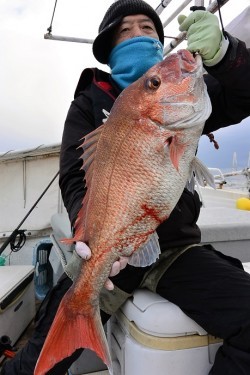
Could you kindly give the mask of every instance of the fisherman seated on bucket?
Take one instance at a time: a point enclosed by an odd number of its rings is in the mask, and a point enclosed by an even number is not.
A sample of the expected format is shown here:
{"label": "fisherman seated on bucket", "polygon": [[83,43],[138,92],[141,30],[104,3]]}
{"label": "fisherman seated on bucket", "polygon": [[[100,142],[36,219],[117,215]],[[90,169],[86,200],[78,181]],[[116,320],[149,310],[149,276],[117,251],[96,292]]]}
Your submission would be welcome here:
{"label": "fisherman seated on bucket", "polygon": [[[198,194],[185,188],[176,206],[168,219],[157,228],[161,253],[159,258],[152,266],[138,267],[127,264],[128,258],[118,259],[114,264],[101,297],[101,316],[103,325],[137,288],[148,288],[180,307],[186,314],[209,333],[224,340],[223,344],[218,350],[210,375],[250,375],[250,276],[245,272],[239,260],[222,254],[209,245],[200,245],[201,235],[197,223],[200,207]],[[98,62],[110,66],[110,73],[96,69],[85,69],[82,73],[75,91],[75,98],[71,105],[66,119],[62,142],[60,164],[60,186],[64,203],[73,228],[85,194],[80,145],[83,137],[104,123],[116,99],[121,92],[140,77],[151,67],[163,59],[164,30],[159,16],[149,4],[141,0],[118,0],[112,4],[105,14],[99,28],[99,33],[93,44],[93,53]],[[191,13],[187,18],[179,17],[180,31],[187,31],[187,48],[193,53],[199,53],[202,58],[204,67],[207,73],[204,77],[212,105],[212,112],[205,124],[203,134],[207,134],[220,128],[239,123],[250,114],[250,53],[243,42],[226,33],[222,33],[216,16],[206,11],[198,10]],[[72,283],[72,279],[76,276],[81,258],[91,259],[91,251],[84,243],[76,243],[76,250],[58,283],[45,298],[36,317],[36,324],[34,333],[27,344],[15,357],[4,364],[1,375],[33,375],[38,358],[60,302]],[[83,349],[77,349],[73,354],[56,364],[48,373],[55,375],[62,375],[80,355]],[[74,336],[67,339],[74,341]]]}

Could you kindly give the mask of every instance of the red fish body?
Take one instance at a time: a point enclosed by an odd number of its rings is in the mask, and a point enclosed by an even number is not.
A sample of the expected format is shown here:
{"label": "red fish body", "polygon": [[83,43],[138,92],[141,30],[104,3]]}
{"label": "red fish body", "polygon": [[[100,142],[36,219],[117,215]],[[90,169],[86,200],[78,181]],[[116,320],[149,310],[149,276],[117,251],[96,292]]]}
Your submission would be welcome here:
{"label": "red fish body", "polygon": [[86,172],[85,176],[87,189],[83,204],[76,221],[74,241],[85,241],[92,250],[92,256],[90,260],[82,263],[81,271],[70,289],[66,294],[61,303],[36,366],[35,375],[43,375],[57,363],[69,356],[78,348],[88,348],[96,352],[106,364],[112,374],[112,366],[108,348],[99,313],[99,295],[113,263],[120,256],[130,256],[143,246],[149,239],[161,222],[167,219],[177,202],[193,169],[193,163],[198,142],[205,122],[212,110],[202,75],[202,65],[200,56],[194,58],[187,50],[181,50],[153,67],[142,77],[122,92],[113,107],[109,118],[105,124],[85,137],[83,145],[83,167]]}

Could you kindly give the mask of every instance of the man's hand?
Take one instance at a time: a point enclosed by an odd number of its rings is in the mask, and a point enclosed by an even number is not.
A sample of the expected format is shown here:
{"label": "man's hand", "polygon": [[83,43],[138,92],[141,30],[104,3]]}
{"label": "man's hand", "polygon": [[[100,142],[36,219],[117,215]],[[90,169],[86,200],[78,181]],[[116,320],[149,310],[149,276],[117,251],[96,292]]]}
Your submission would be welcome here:
{"label": "man's hand", "polygon": [[[113,263],[110,273],[110,277],[117,275],[121,270],[125,268],[128,262],[129,257],[120,257],[118,260]],[[85,243],[81,242],[76,242],[75,249],[78,255],[84,259],[85,260],[89,260],[91,257],[91,251],[90,249]],[[113,290],[114,289],[114,285],[112,281],[108,278],[105,283],[104,287],[109,290]]]}
{"label": "man's hand", "polygon": [[187,17],[183,15],[179,15],[178,19],[180,31],[187,31],[187,48],[190,52],[194,53],[198,52],[201,56],[205,65],[209,66],[213,66],[220,62],[224,56],[227,50],[229,43],[224,37],[220,29],[218,18],[213,14],[208,11],[198,10],[193,12]]}

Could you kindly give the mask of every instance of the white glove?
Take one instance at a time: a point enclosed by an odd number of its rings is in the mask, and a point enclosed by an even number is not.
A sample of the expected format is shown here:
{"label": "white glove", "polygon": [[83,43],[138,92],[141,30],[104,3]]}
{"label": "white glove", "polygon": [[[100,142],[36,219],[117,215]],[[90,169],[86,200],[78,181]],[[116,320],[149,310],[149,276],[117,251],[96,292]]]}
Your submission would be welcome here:
{"label": "white glove", "polygon": [[[113,263],[109,276],[111,277],[117,275],[121,270],[125,268],[128,262],[129,257],[120,257],[118,260]],[[90,249],[85,243],[81,242],[76,242],[75,249],[78,255],[84,259],[85,260],[89,260],[91,257],[91,251]],[[112,290],[114,289],[114,285],[112,281],[108,278],[105,283],[104,286],[107,290]]]}

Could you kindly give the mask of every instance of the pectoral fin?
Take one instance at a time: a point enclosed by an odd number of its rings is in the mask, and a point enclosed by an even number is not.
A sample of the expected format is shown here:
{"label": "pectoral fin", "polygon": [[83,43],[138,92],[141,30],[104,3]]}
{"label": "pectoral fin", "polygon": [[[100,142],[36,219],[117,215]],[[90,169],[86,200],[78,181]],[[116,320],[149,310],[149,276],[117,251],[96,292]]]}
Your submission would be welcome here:
{"label": "pectoral fin", "polygon": [[185,151],[186,145],[182,143],[180,143],[177,136],[169,136],[165,142],[165,147],[168,147],[169,151],[169,156],[172,163],[176,170],[178,171],[179,167],[179,161]]}
{"label": "pectoral fin", "polygon": [[151,236],[146,244],[142,245],[139,249],[130,256],[128,263],[129,264],[136,267],[144,267],[148,266],[152,264],[158,259],[161,252],[158,239],[158,235],[155,231]]}
{"label": "pectoral fin", "polygon": [[212,175],[207,167],[196,157],[195,157],[192,164],[192,175],[193,173],[195,174],[195,178],[199,184],[199,185],[204,186],[205,186],[205,182],[213,188],[215,189],[216,188],[213,175]]}

